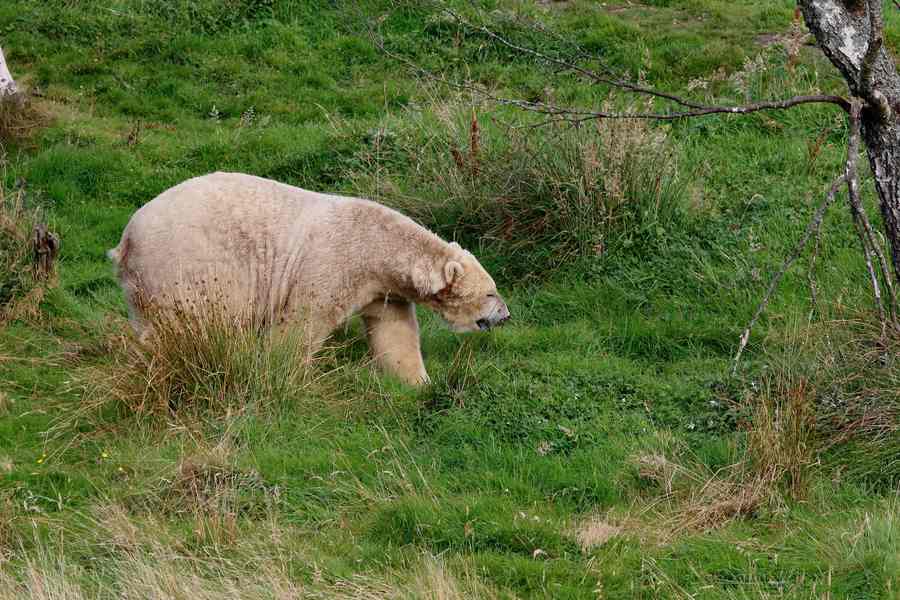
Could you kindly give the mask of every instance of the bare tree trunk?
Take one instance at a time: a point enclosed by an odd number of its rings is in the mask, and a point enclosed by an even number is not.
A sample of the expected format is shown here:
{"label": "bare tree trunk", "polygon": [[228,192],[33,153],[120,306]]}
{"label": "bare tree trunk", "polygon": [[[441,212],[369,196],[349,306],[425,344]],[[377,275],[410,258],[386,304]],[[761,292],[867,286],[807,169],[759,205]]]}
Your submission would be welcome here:
{"label": "bare tree trunk", "polygon": [[900,119],[900,79],[893,59],[883,47],[882,0],[797,0],[808,27],[815,37],[819,46],[846,79],[851,93],[865,101],[865,107],[861,114],[862,134],[880,202],[880,207],[889,244],[895,279],[900,280]]}
{"label": "bare tree trunk", "polygon": [[0,48],[0,99],[1,99],[7,96],[15,96],[19,90],[9,70],[2,48]]}

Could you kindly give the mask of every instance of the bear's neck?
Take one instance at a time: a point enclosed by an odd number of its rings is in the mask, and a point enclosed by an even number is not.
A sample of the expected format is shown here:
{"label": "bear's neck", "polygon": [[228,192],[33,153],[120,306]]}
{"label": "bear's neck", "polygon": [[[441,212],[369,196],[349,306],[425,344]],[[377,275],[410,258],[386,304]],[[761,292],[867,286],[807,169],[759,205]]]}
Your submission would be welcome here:
{"label": "bear's neck", "polygon": [[427,264],[441,274],[444,264],[454,255],[451,246],[435,234],[398,212],[376,204],[374,209],[377,214],[368,215],[375,221],[364,224],[358,228],[359,234],[366,238],[362,247],[369,249],[365,256],[358,257],[360,266],[364,269],[367,279],[374,284],[368,294],[377,297],[397,297],[414,302],[423,300],[414,283],[413,273]]}

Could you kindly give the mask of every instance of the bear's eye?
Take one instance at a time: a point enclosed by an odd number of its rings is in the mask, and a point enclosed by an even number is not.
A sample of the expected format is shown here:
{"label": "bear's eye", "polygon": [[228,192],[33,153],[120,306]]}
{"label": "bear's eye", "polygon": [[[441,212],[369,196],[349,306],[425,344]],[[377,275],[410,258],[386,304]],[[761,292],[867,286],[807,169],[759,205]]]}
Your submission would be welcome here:
{"label": "bear's eye", "polygon": [[486,295],[488,296],[486,297],[491,298],[495,298],[497,297],[496,294],[490,293]]}

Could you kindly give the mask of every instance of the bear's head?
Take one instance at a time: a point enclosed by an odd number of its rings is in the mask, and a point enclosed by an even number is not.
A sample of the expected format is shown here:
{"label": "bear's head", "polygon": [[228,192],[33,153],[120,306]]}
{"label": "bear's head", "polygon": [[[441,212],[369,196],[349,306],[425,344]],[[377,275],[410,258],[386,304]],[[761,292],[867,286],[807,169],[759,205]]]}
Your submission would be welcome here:
{"label": "bear's head", "polygon": [[457,243],[451,243],[449,255],[439,258],[437,264],[430,265],[427,277],[422,279],[418,287],[421,294],[420,300],[441,315],[453,331],[461,332],[486,330],[503,323],[510,318],[509,308],[498,293],[495,282],[472,254],[464,250]]}

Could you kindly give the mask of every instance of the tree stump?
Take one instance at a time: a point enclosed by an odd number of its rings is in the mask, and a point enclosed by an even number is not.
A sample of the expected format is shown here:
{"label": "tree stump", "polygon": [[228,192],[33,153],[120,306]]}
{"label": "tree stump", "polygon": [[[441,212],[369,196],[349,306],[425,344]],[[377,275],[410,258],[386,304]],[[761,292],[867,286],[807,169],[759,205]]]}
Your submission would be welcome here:
{"label": "tree stump", "polygon": [[58,236],[47,229],[46,225],[40,223],[34,227],[32,240],[33,256],[33,270],[35,281],[48,281],[55,271],[55,262],[59,252],[60,246],[60,242]]}

